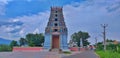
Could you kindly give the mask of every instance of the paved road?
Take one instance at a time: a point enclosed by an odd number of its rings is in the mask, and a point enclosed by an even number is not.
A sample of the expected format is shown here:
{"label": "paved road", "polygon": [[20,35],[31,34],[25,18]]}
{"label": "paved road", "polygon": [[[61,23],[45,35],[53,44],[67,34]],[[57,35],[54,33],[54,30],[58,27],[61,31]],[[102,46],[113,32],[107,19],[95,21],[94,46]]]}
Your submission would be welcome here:
{"label": "paved road", "polygon": [[61,57],[64,58],[100,58],[93,52],[95,51],[83,51],[85,52],[78,53],[74,55],[67,56]]}
{"label": "paved road", "polygon": [[58,53],[52,52],[0,52],[0,58],[60,58],[60,55]]}
{"label": "paved road", "polygon": [[0,52],[0,58],[98,58],[94,53],[93,51],[87,51],[83,52],[76,52],[78,53],[74,52],[73,55],[66,55],[68,56],[60,54],[59,54],[55,52]]}

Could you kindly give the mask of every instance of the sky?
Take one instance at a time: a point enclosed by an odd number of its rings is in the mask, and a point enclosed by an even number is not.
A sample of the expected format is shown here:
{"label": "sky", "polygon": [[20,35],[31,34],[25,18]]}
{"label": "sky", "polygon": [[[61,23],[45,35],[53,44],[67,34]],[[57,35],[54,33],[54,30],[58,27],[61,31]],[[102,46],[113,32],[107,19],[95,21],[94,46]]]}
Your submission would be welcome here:
{"label": "sky", "polygon": [[99,39],[97,40],[99,41],[103,41],[103,34],[102,36],[103,29],[101,26],[101,24],[108,24],[108,26],[106,28],[106,33],[107,39],[119,40],[120,42],[120,0],[0,0],[0,38],[3,38],[11,40],[19,40],[20,37],[25,37],[26,34],[31,33],[44,33],[45,28],[49,19],[50,11],[50,7],[53,6],[61,6],[63,7],[63,11],[66,24],[66,25],[68,29],[68,42],[70,39],[70,35],[76,32],[81,31],[87,32],[89,33],[91,37],[88,39],[92,44],[95,43],[95,38]]}

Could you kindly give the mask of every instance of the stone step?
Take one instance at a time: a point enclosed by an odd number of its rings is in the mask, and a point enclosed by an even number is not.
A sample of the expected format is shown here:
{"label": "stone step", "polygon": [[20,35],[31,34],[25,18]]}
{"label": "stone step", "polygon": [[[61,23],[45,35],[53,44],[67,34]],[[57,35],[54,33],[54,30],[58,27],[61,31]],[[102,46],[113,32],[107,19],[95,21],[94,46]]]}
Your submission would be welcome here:
{"label": "stone step", "polygon": [[49,50],[52,52],[56,52],[61,53],[62,51],[63,50],[59,49],[54,48],[54,49]]}
{"label": "stone step", "polygon": [[59,49],[53,49],[50,51],[55,52],[59,52],[61,50]]}

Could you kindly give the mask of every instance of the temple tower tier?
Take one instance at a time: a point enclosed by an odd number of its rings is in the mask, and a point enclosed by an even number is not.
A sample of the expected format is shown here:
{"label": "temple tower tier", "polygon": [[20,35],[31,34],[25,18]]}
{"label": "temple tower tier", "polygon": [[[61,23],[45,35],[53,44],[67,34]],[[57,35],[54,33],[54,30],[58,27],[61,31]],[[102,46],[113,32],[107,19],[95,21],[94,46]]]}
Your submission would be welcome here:
{"label": "temple tower tier", "polygon": [[51,11],[49,19],[47,26],[45,30],[45,37],[44,48],[49,50],[52,49],[57,49],[64,50],[68,49],[67,40],[67,35],[68,31],[64,21],[63,12],[63,11],[62,7],[51,7]]}

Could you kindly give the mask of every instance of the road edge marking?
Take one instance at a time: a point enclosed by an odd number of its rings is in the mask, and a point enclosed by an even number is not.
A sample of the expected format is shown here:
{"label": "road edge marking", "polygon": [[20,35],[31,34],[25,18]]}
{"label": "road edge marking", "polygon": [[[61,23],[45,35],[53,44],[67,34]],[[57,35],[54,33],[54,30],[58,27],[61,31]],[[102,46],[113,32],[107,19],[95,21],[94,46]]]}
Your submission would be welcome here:
{"label": "road edge marking", "polygon": [[98,57],[99,58],[101,57],[95,52],[95,53]]}

